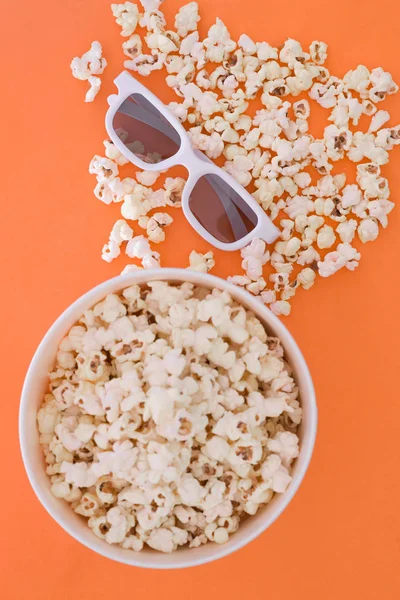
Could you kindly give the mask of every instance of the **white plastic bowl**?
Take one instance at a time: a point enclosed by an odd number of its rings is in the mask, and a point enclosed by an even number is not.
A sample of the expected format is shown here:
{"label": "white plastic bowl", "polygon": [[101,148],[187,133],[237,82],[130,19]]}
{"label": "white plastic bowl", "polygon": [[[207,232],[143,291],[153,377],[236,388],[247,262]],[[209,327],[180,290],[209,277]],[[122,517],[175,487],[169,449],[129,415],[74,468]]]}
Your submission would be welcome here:
{"label": "white plastic bowl", "polygon": [[[21,399],[19,425],[22,456],[30,482],[39,500],[54,519],[74,538],[89,548],[106,557],[122,563],[142,567],[168,569],[200,565],[228,555],[251,541],[268,528],[283,511],[296,493],[308,467],[312,453],[317,429],[317,411],[314,388],[308,368],[296,343],[282,322],[254,296],[222,279],[209,275],[183,269],[156,269],[147,271],[142,270],[114,278],[99,285],[78,299],[53,324],[41,342],[33,358],[26,376]],[[295,379],[299,387],[304,416],[300,431],[300,454],[292,468],[292,482],[285,493],[274,497],[270,503],[242,523],[237,531],[225,545],[210,543],[195,549],[181,548],[169,555],[146,549],[139,553],[108,544],[94,535],[83,518],[76,514],[65,501],[55,498],[50,491],[49,479],[45,472],[45,463],[40,445],[35,415],[48,385],[48,373],[53,367],[58,346],[62,338],[84,312],[109,293],[116,292],[133,284],[143,284],[153,280],[163,280],[171,282],[190,282],[210,289],[215,288],[228,291],[234,299],[253,311],[263,322],[269,332],[280,339],[284,347],[287,358],[293,369]]]}

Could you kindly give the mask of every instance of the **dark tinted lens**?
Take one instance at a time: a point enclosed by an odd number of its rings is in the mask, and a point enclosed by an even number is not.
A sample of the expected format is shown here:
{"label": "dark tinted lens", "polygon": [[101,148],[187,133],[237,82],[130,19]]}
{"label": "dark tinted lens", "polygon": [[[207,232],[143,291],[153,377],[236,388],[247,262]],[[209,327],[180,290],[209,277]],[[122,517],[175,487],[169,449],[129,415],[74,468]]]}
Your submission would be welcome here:
{"label": "dark tinted lens", "polygon": [[174,156],[180,148],[180,137],[174,128],[149,101],[140,94],[135,93],[129,96],[120,106],[113,119],[113,126],[122,141],[136,156],[145,162],[156,163]]}
{"label": "dark tinted lens", "polygon": [[241,239],[253,230],[257,224],[257,215],[238,193],[218,176],[213,174],[209,174],[201,177],[196,184],[189,199],[189,206],[193,214],[204,228],[219,241],[227,243],[232,243]]}

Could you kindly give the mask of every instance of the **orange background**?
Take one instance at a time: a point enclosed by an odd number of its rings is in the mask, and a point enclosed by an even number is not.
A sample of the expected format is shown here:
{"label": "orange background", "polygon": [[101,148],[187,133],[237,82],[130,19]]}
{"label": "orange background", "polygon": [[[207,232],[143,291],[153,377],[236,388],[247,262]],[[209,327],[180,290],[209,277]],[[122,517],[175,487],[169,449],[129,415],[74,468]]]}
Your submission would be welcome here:
{"label": "orange background", "polygon": [[[118,213],[118,206],[107,207],[93,197],[94,178],[86,171],[92,155],[103,151],[106,96],[113,91],[112,80],[123,67],[122,41],[106,0],[41,0],[1,1],[1,125],[0,166],[2,292],[0,296],[2,391],[0,454],[2,463],[1,518],[2,553],[0,595],[4,600],[146,598],[209,599],[392,600],[399,597],[400,530],[399,525],[399,394],[398,390],[400,321],[398,311],[400,235],[398,209],[390,217],[390,226],[375,243],[363,246],[361,266],[353,273],[343,271],[329,280],[319,280],[312,290],[295,296],[292,314],[286,321],[308,359],[316,386],[320,415],[319,430],[315,453],[305,481],[289,508],[266,533],[242,550],[216,563],[179,572],[151,572],[117,564],[94,554],[69,537],[43,510],[29,485],[20,458],[17,433],[19,395],[27,366],[44,332],[61,311],[90,287],[121,271],[124,260],[109,265],[100,260],[100,250]],[[331,49],[327,67],[338,76],[360,63],[386,68],[400,83],[398,3],[393,0],[354,2],[347,0],[270,3],[263,0],[200,0],[203,34],[218,15],[226,22],[235,40],[242,31],[278,46],[288,35],[307,45],[316,38],[326,41]],[[83,102],[87,84],[73,79],[68,66],[73,56],[84,53],[95,38],[102,42],[109,65],[105,72],[101,93],[92,105]],[[190,249],[205,251],[208,247],[178,215],[161,250],[164,266],[186,266]],[[383,168],[390,180],[394,201],[400,190],[400,152],[394,149],[391,164]],[[216,253],[220,262],[214,272],[223,276],[240,271],[238,255]],[[393,125],[400,120],[398,97],[392,97],[382,106],[391,112]],[[146,80],[152,89],[166,100],[166,88],[158,77]],[[166,0],[164,10],[170,18],[181,2]]]}

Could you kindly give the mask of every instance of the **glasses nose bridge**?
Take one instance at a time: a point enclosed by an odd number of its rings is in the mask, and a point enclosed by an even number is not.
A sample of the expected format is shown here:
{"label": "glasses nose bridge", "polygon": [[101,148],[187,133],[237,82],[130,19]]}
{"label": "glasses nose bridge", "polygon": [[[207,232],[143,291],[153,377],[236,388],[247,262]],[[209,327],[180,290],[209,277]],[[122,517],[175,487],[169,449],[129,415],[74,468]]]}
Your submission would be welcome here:
{"label": "glasses nose bridge", "polygon": [[193,147],[188,137],[186,137],[187,143],[182,140],[182,144],[177,157],[177,164],[186,168],[190,177],[198,178],[209,171],[208,166],[212,166],[215,167],[214,163],[210,160],[198,150]]}
{"label": "glasses nose bridge", "polygon": [[189,146],[189,152],[185,162],[190,163],[193,169],[201,173],[201,174],[214,172],[218,168],[215,163],[199,150],[193,147],[189,139],[188,148]]}

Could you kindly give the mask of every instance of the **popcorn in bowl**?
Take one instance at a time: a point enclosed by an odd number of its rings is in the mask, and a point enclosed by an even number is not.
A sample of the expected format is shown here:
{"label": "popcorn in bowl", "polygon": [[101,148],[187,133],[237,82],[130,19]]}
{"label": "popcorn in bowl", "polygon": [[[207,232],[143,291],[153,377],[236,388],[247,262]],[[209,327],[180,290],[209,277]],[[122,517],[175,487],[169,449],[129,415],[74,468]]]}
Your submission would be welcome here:
{"label": "popcorn in bowl", "polygon": [[[97,537],[109,544],[138,552],[146,546],[170,554],[179,547],[195,548],[210,542],[225,543],[250,515],[254,515],[276,495],[284,494],[290,484],[292,465],[299,453],[298,429],[302,419],[299,392],[280,340],[269,333],[258,318],[223,289],[210,289],[188,282],[172,284],[160,279],[141,286],[135,284],[107,295],[84,313],[59,344],[55,366],[49,375],[49,389],[37,414],[37,422],[52,494],[70,504],[72,510],[86,520],[88,526]],[[186,275],[188,279],[211,277],[203,274]]]}

